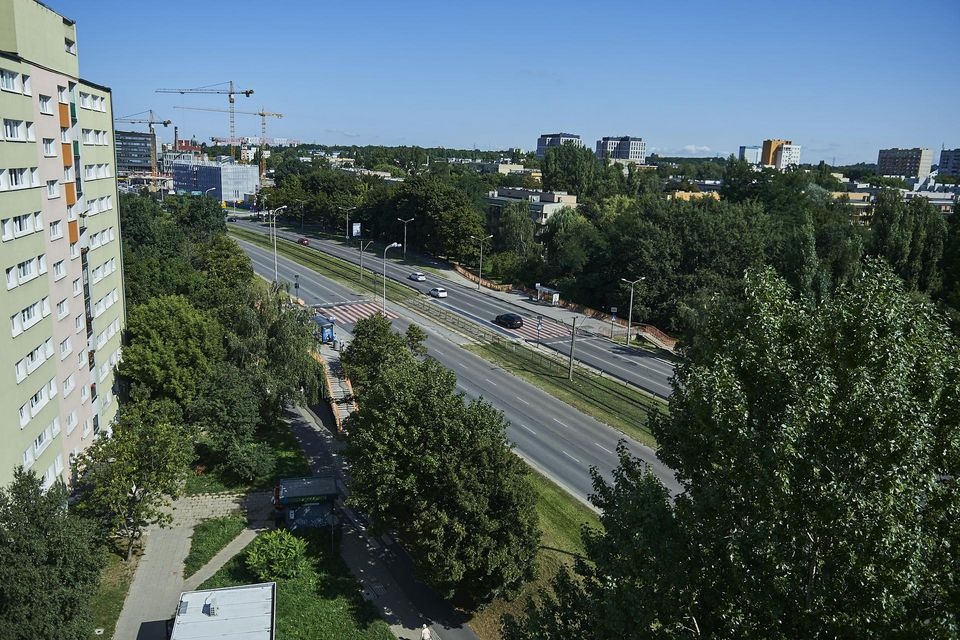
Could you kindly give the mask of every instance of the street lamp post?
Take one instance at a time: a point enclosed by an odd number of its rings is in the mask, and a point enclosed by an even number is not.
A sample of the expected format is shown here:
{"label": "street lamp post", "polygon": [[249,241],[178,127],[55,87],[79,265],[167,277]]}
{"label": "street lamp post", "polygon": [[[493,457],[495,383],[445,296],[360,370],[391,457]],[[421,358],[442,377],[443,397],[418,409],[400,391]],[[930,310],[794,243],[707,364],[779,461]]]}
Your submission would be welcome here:
{"label": "street lamp post", "polygon": [[354,210],[356,207],[339,207],[340,210],[345,212],[346,218],[346,239],[349,243],[350,236],[349,215],[350,211]]}
{"label": "street lamp post", "polygon": [[403,253],[404,260],[406,258],[407,242],[407,223],[414,221],[414,216],[409,219],[405,220],[398,217],[397,220],[403,223],[404,227]]}
{"label": "street lamp post", "polygon": [[278,270],[277,247],[276,217],[279,213],[279,212],[287,208],[287,204],[271,211],[271,219],[273,234],[274,261],[275,265],[275,277],[274,282],[278,282]]}
{"label": "street lamp post", "polygon": [[300,205],[300,214],[301,212],[300,219],[301,217],[300,224],[300,233],[303,234],[304,232],[304,204],[307,202],[304,200],[297,200],[295,202]]}
{"label": "street lamp post", "polygon": [[480,290],[481,286],[482,276],[482,267],[483,249],[483,245],[486,240],[491,239],[494,235],[489,235],[485,237],[478,238],[472,235],[469,238],[474,239],[479,241],[480,247],[479,273],[477,285],[477,289]]}
{"label": "street lamp post", "polygon": [[206,189],[203,194],[204,198],[210,191],[212,191],[216,190],[216,187],[213,187]]}
{"label": "street lamp post", "polygon": [[620,279],[624,282],[630,284],[630,297],[628,317],[627,346],[629,348],[632,334],[632,313],[633,309],[634,287],[636,284],[645,280],[645,276],[632,281],[622,278]]}
{"label": "street lamp post", "polygon": [[402,246],[398,243],[394,242],[386,246],[383,253],[383,287],[382,310],[384,316],[386,316],[386,283],[387,279],[386,272],[386,256],[388,249],[395,248]]}
{"label": "street lamp post", "polygon": [[374,241],[374,240],[367,241],[365,245],[361,239],[360,244],[359,276],[360,283],[362,284],[363,278],[363,254],[364,250],[370,246]]}

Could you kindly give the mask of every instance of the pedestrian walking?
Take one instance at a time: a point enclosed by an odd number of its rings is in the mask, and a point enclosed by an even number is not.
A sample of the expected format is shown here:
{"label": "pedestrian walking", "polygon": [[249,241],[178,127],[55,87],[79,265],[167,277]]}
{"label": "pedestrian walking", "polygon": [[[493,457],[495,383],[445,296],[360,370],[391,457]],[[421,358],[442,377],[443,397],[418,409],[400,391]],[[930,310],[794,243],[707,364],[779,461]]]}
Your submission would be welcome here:
{"label": "pedestrian walking", "polygon": [[433,637],[430,628],[425,624],[423,623],[421,633],[421,640],[432,640]]}

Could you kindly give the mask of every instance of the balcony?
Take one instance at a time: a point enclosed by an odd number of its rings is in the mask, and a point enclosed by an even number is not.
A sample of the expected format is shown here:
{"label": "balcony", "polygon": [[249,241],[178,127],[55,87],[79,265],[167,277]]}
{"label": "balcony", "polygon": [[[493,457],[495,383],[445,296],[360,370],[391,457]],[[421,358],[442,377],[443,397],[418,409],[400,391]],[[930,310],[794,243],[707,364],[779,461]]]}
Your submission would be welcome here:
{"label": "balcony", "polygon": [[65,168],[68,167],[73,166],[73,160],[72,145],[68,142],[64,143],[61,143],[62,151],[63,163]]}

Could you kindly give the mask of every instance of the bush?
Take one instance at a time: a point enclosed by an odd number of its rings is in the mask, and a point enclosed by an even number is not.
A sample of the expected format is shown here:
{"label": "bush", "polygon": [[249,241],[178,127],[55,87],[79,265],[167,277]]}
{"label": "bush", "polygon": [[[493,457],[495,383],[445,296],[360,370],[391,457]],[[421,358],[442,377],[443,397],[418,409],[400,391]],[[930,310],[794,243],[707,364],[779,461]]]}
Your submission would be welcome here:
{"label": "bush", "polygon": [[244,442],[242,443],[233,443],[227,455],[227,464],[230,470],[239,478],[244,481],[249,482],[272,475],[276,465],[276,457],[265,443]]}
{"label": "bush", "polygon": [[262,581],[266,582],[299,577],[307,567],[306,551],[307,547],[306,541],[283,529],[280,529],[262,534],[252,543],[247,553],[246,560],[247,567]]}

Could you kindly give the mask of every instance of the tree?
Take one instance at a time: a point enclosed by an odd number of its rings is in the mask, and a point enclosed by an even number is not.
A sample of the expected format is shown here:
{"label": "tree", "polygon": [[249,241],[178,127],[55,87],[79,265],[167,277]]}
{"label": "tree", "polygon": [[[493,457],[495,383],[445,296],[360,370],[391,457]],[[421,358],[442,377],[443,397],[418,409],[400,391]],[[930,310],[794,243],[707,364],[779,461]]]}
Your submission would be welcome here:
{"label": "tree", "polygon": [[379,376],[381,370],[387,367],[392,359],[402,355],[406,345],[404,339],[398,334],[392,331],[389,320],[380,313],[361,319],[355,324],[353,340],[340,356],[345,371],[355,389],[363,390],[373,383]]}
{"label": "tree", "polygon": [[578,146],[571,142],[567,142],[560,146],[547,149],[543,162],[543,189],[550,191],[562,190],[583,197],[589,194],[595,185],[600,169],[600,165],[595,155],[587,148]]}
{"label": "tree", "polygon": [[942,275],[939,268],[939,262],[943,254],[947,233],[947,227],[942,214],[933,207],[926,199],[920,198],[905,203],[898,191],[884,189],[878,195],[871,228],[872,236],[872,253],[884,258],[891,264],[898,275],[903,278],[909,287],[930,294],[935,294],[941,285]]}
{"label": "tree", "polygon": [[99,520],[105,532],[125,542],[128,561],[144,529],[153,524],[165,525],[173,520],[165,508],[181,491],[193,453],[192,446],[182,426],[150,420],[150,408],[135,404],[122,409],[110,435],[97,438],[78,460],[78,485],[83,512]]}
{"label": "tree", "polygon": [[163,296],[134,307],[130,313],[127,327],[129,339],[119,370],[120,374],[149,392],[154,397],[170,397],[186,408],[194,401],[198,389],[211,374],[215,363],[223,359],[224,351],[222,340],[223,330],[215,320],[193,306],[182,296]]}
{"label": "tree", "polygon": [[90,598],[97,585],[103,560],[94,525],[68,510],[66,488],[59,481],[47,490],[43,490],[41,480],[34,472],[16,468],[12,482],[6,488],[0,487],[0,573],[0,637],[11,640],[85,640],[92,636],[92,619],[89,606]]}
{"label": "tree", "polygon": [[611,486],[594,473],[597,506],[602,510],[602,529],[585,532],[588,561],[577,564],[578,577],[558,582],[557,598],[533,603],[527,619],[508,622],[508,639],[580,637],[585,629],[595,638],[954,638],[958,636],[960,537],[955,518],[960,511],[960,345],[929,304],[917,304],[888,266],[870,260],[861,276],[816,307],[797,299],[787,284],[768,269],[748,274],[742,305],[714,309],[697,344],[677,370],[669,414],[652,419],[662,461],[673,468],[684,490],[673,502],[653,475],[623,451]]}
{"label": "tree", "polygon": [[246,566],[263,582],[275,581],[279,579],[289,579],[299,577],[309,565],[307,558],[307,542],[284,529],[279,529],[260,534],[252,543],[246,554]]}
{"label": "tree", "polygon": [[[362,387],[359,412],[349,418],[350,438],[347,454],[351,462],[351,501],[368,514],[377,529],[396,531],[414,560],[419,575],[441,593],[468,607],[479,606],[501,593],[510,593],[532,577],[539,536],[534,498],[523,462],[511,452],[505,436],[506,423],[502,415],[485,402],[464,403],[462,395],[456,392],[456,377],[432,359],[420,361],[401,345],[398,355],[386,361]],[[358,334],[351,346],[363,340]]]}

